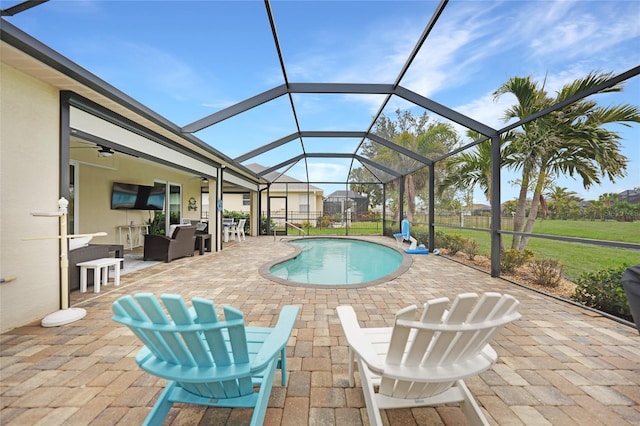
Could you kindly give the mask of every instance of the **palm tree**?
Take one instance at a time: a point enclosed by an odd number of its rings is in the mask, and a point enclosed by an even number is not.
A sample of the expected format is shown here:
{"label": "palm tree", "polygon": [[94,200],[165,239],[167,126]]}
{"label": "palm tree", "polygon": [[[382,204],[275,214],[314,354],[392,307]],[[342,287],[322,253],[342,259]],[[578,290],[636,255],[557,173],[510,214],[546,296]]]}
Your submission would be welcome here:
{"label": "palm tree", "polygon": [[[439,184],[437,190],[438,194],[442,194],[447,188],[453,187],[472,188],[477,187],[481,189],[488,202],[491,202],[492,191],[491,182],[491,141],[485,141],[476,145],[468,151],[464,151],[452,157],[447,161],[445,178]],[[473,131],[468,131],[467,136],[474,140],[480,139],[481,135]],[[501,154],[501,166],[508,164],[504,159],[509,156],[503,151]],[[504,251],[504,246],[501,234],[500,241],[501,251]]]}
{"label": "palm tree", "polygon": [[[512,131],[508,137],[503,136],[503,140],[510,148],[510,158],[509,167],[521,172],[520,186],[513,223],[513,231],[522,231],[525,221],[527,205],[527,196],[533,175],[539,166],[538,161],[540,150],[544,148],[544,144],[540,142],[545,133],[542,121],[534,120],[523,125],[521,131]],[[531,115],[539,110],[551,105],[551,100],[545,96],[544,90],[538,89],[537,84],[528,77],[513,77],[493,93],[496,99],[504,93],[510,93],[514,95],[518,102],[504,112],[504,120],[508,121],[514,118],[523,118]],[[513,235],[511,248],[519,248],[521,241],[521,235]]]}
{"label": "palm tree", "polygon": [[609,208],[619,201],[619,194],[613,193],[605,193],[601,195],[600,194],[599,201],[601,201]]}
{"label": "palm tree", "polygon": [[[524,251],[538,213],[545,181],[562,175],[579,176],[585,189],[600,183],[603,176],[612,181],[625,175],[627,158],[620,154],[620,134],[602,127],[607,124],[616,123],[625,125],[629,122],[640,122],[640,110],[636,106],[626,105],[601,107],[594,101],[583,99],[524,125],[512,141],[514,158],[518,161],[522,176],[518,207],[514,221],[514,231],[525,233],[517,242],[514,237],[514,248]],[[505,120],[526,118],[534,112],[567,99],[585,90],[603,83],[612,77],[611,73],[590,73],[586,77],[567,84],[552,98],[545,93],[544,84],[540,87],[529,78],[512,78],[494,93],[496,98],[508,92],[514,94],[519,103],[505,112]],[[534,186],[528,217],[525,217],[527,188],[530,181]],[[606,88],[601,92],[618,92],[622,90],[622,83]]]}
{"label": "palm tree", "polygon": [[477,145],[469,151],[464,151],[457,155],[450,158],[446,165],[446,176],[440,183],[438,187],[438,193],[440,193],[450,186],[454,186],[470,188],[477,187],[481,189],[487,201],[491,201],[491,141],[486,141]]}
{"label": "palm tree", "polygon": [[[576,207],[571,203],[577,203],[581,200],[574,191],[569,191],[566,187],[554,186],[545,193],[542,199],[543,201],[547,199],[554,204],[548,209],[555,212],[555,218],[566,219],[570,209]],[[545,212],[546,217],[549,212]]]}

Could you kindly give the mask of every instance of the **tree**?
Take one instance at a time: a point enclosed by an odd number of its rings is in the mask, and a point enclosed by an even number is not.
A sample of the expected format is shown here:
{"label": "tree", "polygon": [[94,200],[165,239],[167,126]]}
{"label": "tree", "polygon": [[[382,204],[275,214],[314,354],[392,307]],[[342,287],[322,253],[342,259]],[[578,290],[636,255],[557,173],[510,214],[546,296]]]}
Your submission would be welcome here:
{"label": "tree", "polygon": [[438,184],[438,193],[440,193],[449,187],[454,186],[469,188],[479,187],[482,191],[486,198],[490,203],[492,190],[491,187],[491,141],[485,141],[470,149],[450,158],[446,164],[446,177]]}
{"label": "tree", "polygon": [[[398,145],[408,149],[427,158],[431,158],[442,155],[450,150],[458,144],[458,136],[456,131],[448,124],[436,121],[431,121],[428,115],[424,113],[416,117],[408,111],[396,110],[396,119],[392,120],[383,114],[375,124],[374,133]],[[363,148],[362,154],[370,159],[402,174],[404,180],[406,211],[406,216],[409,221],[413,220],[416,208],[416,199],[428,181],[428,169],[425,164],[413,158],[407,156],[393,149],[369,141]],[[391,190],[397,190],[397,184],[390,184]]]}
{"label": "tree", "polygon": [[549,199],[547,213],[551,213],[553,218],[562,219],[567,219],[571,216],[575,216],[575,210],[581,200],[574,191],[569,191],[566,187],[554,186],[546,192],[544,200]]}
{"label": "tree", "polygon": [[381,184],[373,183],[375,179],[367,169],[363,168],[356,168],[351,171],[349,179],[350,183],[350,189],[355,192],[366,194],[368,199],[369,208],[373,208],[382,204],[383,202],[383,197]]}
{"label": "tree", "polygon": [[[614,182],[616,178],[625,176],[627,160],[620,152],[620,134],[603,127],[608,124],[615,123],[626,125],[630,122],[640,122],[640,112],[637,106],[625,105],[602,107],[592,100],[583,99],[523,125],[521,129],[515,132],[510,142],[514,147],[511,151],[514,166],[522,175],[518,204],[514,221],[514,231],[525,233],[520,237],[514,236],[512,247],[523,251],[528,243],[528,236],[532,231],[540,206],[545,180],[562,175],[579,176],[585,189],[600,182],[605,177]],[[495,98],[510,93],[516,96],[517,104],[506,110],[504,117],[505,121],[525,118],[536,112],[604,82],[612,77],[612,73],[592,73],[566,85],[553,97],[548,96],[544,87],[526,77],[513,77],[493,93]],[[529,213],[525,217],[527,190],[530,182],[534,184]],[[600,92],[620,92],[623,88],[621,82]]]}
{"label": "tree", "polygon": [[[452,187],[473,188],[479,186],[488,202],[490,202],[492,193],[491,180],[491,166],[492,162],[491,151],[491,141],[487,140],[476,145],[468,151],[464,151],[452,157],[447,161],[445,178],[438,184],[438,193],[440,194],[448,188]],[[474,140],[480,139],[481,135],[473,131],[468,131],[467,136]],[[501,234],[500,241],[501,251],[503,251],[504,246]],[[505,164],[502,160],[506,155],[501,153],[501,165]]]}

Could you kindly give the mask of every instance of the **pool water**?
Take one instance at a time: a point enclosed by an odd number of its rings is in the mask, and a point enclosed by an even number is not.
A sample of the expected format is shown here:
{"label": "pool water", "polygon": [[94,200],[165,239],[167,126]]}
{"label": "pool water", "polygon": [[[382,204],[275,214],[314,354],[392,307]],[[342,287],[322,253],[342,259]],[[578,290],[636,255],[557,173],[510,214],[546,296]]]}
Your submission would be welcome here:
{"label": "pool water", "polygon": [[355,239],[317,238],[306,238],[289,242],[301,247],[301,253],[294,258],[272,266],[269,272],[276,277],[288,281],[306,284],[333,285],[342,285],[361,284],[377,280],[397,271],[404,261],[404,256],[395,249],[383,245]]}

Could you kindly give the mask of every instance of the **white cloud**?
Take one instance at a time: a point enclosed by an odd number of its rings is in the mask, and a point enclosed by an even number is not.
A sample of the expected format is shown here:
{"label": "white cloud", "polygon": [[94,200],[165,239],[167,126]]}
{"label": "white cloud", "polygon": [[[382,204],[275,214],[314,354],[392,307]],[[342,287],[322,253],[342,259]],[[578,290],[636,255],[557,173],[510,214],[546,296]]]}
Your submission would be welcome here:
{"label": "white cloud", "polygon": [[[507,94],[501,96],[496,100],[494,100],[493,94],[489,93],[467,104],[453,108],[463,114],[477,121],[493,128],[497,130],[504,127],[506,124],[503,119],[505,110],[517,102],[514,96]],[[463,129],[460,125],[458,128]],[[462,131],[466,132],[466,128]]]}
{"label": "white cloud", "polygon": [[318,163],[309,163],[309,177],[310,181],[319,182],[341,182],[346,181],[349,168],[342,164],[322,162]]}

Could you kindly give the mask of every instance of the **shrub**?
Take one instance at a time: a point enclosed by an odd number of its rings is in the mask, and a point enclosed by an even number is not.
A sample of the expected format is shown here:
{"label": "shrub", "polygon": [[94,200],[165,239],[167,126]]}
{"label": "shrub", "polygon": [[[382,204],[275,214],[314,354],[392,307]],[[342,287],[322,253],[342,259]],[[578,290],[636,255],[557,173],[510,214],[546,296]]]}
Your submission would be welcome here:
{"label": "shrub", "polygon": [[463,250],[465,246],[465,238],[458,234],[452,234],[448,236],[447,244],[448,254],[455,255],[459,251]]}
{"label": "shrub", "polygon": [[546,287],[555,288],[561,283],[563,268],[561,264],[557,259],[545,258],[543,259],[534,261],[532,264],[532,271],[534,275],[534,279],[536,283]]}
{"label": "shrub", "polygon": [[326,228],[331,223],[331,219],[330,216],[326,215],[324,215],[317,218],[317,226],[321,228]]}
{"label": "shrub", "polygon": [[532,251],[525,249],[522,253],[517,249],[509,249],[501,254],[501,271],[503,272],[512,273],[527,262],[533,259],[534,255]]}
{"label": "shrub", "polygon": [[446,248],[448,245],[448,235],[445,233],[441,231],[436,231],[434,235],[434,243],[436,248]]}
{"label": "shrub", "polygon": [[576,281],[577,286],[571,298],[575,301],[584,305],[629,321],[633,321],[626,295],[622,285],[622,276],[627,266],[623,266],[592,273],[585,273],[580,275]]}
{"label": "shrub", "polygon": [[428,245],[429,234],[427,229],[422,228],[418,227],[412,227],[411,232],[411,236],[417,240],[419,244],[423,244]]}
{"label": "shrub", "polygon": [[398,232],[397,231],[397,230],[389,226],[387,226],[384,228],[383,235],[389,237],[393,237],[393,234]]}
{"label": "shrub", "polygon": [[466,253],[468,259],[473,261],[475,257],[478,253],[479,249],[478,242],[474,239],[466,239],[463,251]]}

